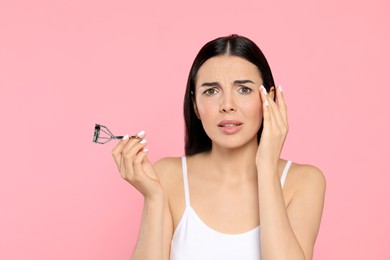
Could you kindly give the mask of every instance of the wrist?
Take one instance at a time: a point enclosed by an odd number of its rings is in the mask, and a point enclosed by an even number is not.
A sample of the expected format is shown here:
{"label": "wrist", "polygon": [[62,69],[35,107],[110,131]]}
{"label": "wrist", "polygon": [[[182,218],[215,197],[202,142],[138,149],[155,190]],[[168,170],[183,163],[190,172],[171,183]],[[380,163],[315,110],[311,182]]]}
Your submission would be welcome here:
{"label": "wrist", "polygon": [[162,204],[164,201],[164,193],[161,189],[161,191],[155,192],[151,194],[144,196],[144,203],[146,204],[155,205]]}
{"label": "wrist", "polygon": [[278,171],[276,166],[266,165],[263,164],[262,166],[257,166],[258,178],[259,181],[273,181],[274,179],[278,179]]}
{"label": "wrist", "polygon": [[273,172],[277,172],[278,167],[278,163],[277,162],[273,163],[270,162],[256,161],[256,167],[258,171],[258,173],[264,173]]}
{"label": "wrist", "polygon": [[257,157],[255,163],[256,161],[256,165],[258,168],[261,167],[270,168],[279,166],[278,165],[278,161],[279,163],[280,158],[266,158],[266,159],[261,157]]}
{"label": "wrist", "polygon": [[154,199],[152,200],[148,198],[148,199],[145,198],[143,207],[143,211],[146,217],[154,219],[157,217],[162,216],[164,209],[164,203],[163,199]]}

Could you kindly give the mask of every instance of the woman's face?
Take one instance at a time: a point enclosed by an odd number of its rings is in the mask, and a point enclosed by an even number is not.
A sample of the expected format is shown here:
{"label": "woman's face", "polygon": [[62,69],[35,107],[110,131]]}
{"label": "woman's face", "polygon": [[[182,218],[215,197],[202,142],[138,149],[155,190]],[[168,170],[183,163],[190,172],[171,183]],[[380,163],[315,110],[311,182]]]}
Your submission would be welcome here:
{"label": "woman's face", "polygon": [[240,57],[223,55],[211,58],[202,65],[197,73],[195,91],[195,110],[198,116],[201,121],[205,131],[212,141],[213,145],[218,145],[230,148],[239,147],[250,142],[257,142],[257,133],[261,125],[262,119],[262,103],[259,94],[259,88],[263,83],[258,69],[255,65]]}

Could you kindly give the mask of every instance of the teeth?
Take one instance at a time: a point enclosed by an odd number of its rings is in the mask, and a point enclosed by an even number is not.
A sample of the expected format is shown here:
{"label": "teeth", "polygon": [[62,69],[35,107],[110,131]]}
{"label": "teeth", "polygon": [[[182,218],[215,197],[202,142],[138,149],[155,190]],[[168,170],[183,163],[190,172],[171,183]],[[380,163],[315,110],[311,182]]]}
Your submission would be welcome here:
{"label": "teeth", "polygon": [[222,126],[225,127],[230,127],[235,126],[239,126],[239,124],[226,124]]}

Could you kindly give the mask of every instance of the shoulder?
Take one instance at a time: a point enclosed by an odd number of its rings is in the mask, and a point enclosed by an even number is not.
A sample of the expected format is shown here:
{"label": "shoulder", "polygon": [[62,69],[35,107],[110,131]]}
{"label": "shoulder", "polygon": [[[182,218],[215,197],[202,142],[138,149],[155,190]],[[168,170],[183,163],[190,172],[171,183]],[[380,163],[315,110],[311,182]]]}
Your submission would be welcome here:
{"label": "shoulder", "polygon": [[312,184],[316,183],[319,185],[324,185],[326,184],[326,180],[324,175],[322,171],[317,167],[313,165],[307,164],[298,164],[294,163],[297,172],[305,182],[308,182]]}
{"label": "shoulder", "polygon": [[295,185],[297,191],[311,191],[317,193],[323,193],[326,188],[326,179],[322,171],[317,167],[313,165],[309,164],[300,164],[294,162],[291,166],[291,176]]}
{"label": "shoulder", "polygon": [[154,168],[163,186],[167,187],[168,186],[180,177],[181,177],[180,172],[181,174],[182,168],[181,157],[166,157],[161,159],[154,163]]}
{"label": "shoulder", "polygon": [[159,173],[164,173],[173,169],[176,169],[177,167],[181,167],[181,157],[165,157],[155,162],[154,166],[156,170]]}

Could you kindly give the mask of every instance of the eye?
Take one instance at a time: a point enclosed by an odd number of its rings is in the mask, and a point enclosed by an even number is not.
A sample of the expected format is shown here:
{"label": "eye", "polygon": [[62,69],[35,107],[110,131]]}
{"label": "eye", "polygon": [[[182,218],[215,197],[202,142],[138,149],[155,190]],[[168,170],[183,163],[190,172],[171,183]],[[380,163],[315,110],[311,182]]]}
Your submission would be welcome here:
{"label": "eye", "polygon": [[251,93],[253,91],[252,89],[245,86],[240,86],[240,88],[238,90],[239,93],[242,94],[246,95]]}
{"label": "eye", "polygon": [[218,93],[218,90],[215,88],[210,88],[206,90],[203,92],[203,94],[208,96],[212,96]]}

